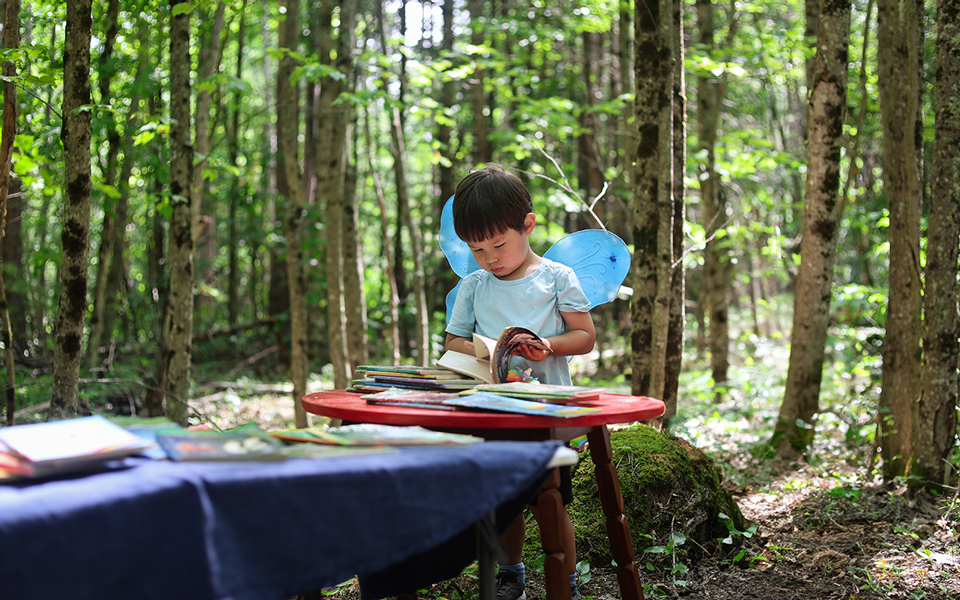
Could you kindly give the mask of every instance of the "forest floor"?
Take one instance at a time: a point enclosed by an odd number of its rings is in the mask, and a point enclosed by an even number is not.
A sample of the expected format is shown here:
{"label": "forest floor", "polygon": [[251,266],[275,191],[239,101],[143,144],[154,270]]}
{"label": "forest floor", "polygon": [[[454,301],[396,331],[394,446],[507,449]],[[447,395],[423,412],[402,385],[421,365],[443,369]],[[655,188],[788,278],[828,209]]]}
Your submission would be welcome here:
{"label": "forest floor", "polygon": [[[817,436],[827,444],[814,450],[812,464],[778,465],[753,457],[745,427],[743,439],[738,439],[737,429],[712,428],[719,433],[702,435],[708,427],[697,433],[694,445],[703,446],[726,471],[725,484],[757,531],[743,546],[727,554],[691,559],[678,558],[674,564],[662,558],[655,564],[648,562],[650,555],[638,552],[637,563],[646,598],[678,597],[716,600],[756,598],[783,600],[847,600],[873,598],[960,599],[960,503],[955,489],[938,499],[926,495],[911,500],[903,484],[884,484],[856,458],[838,451],[828,431]],[[267,427],[281,427],[293,417],[288,394],[263,395],[258,400],[219,398],[202,409],[221,426],[256,421]],[[584,598],[615,600],[621,597],[613,569],[605,565],[590,565],[590,573],[579,585]],[[459,578],[434,585],[418,594],[421,600],[476,598],[475,569],[468,569]],[[360,596],[355,580],[324,591],[324,595],[339,600],[359,600]],[[544,597],[542,576],[528,569],[528,600]],[[688,421],[680,427],[680,435],[691,434],[697,422]]]}

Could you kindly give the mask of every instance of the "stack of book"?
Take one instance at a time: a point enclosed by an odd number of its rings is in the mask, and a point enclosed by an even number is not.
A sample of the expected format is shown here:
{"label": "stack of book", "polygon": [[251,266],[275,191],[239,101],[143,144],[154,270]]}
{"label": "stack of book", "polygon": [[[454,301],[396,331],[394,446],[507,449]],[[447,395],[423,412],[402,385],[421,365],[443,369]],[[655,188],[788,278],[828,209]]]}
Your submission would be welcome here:
{"label": "stack of book", "polygon": [[558,404],[534,400],[535,396],[523,398],[484,391],[472,390],[458,394],[452,393],[425,392],[416,390],[398,390],[394,389],[361,396],[369,404],[375,404],[411,408],[420,408],[440,410],[471,410],[507,412],[540,416],[563,417],[579,416],[596,412],[597,408],[576,405],[572,403]]}
{"label": "stack of book", "polygon": [[353,380],[350,391],[369,393],[395,388],[415,390],[436,391],[458,391],[471,389],[483,381],[473,378],[469,378],[443,367],[417,366],[385,366],[365,365],[358,367],[356,372],[357,378]]}

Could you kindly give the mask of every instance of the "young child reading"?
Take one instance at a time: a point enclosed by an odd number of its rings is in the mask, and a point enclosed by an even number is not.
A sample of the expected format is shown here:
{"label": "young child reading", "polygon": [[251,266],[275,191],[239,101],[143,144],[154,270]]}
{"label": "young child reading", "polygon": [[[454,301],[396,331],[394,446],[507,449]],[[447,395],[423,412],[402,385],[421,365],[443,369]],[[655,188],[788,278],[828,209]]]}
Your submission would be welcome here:
{"label": "young child reading", "polygon": [[[467,175],[457,187],[453,204],[454,227],[457,235],[466,242],[481,269],[464,276],[446,330],[445,349],[473,353],[471,338],[474,332],[496,339],[505,327],[517,325],[530,329],[547,340],[549,351],[521,345],[511,364],[512,368],[527,372],[542,383],[571,385],[571,378],[566,356],[589,353],[594,347],[596,335],[587,300],[573,271],[568,267],[541,257],[531,250],[529,239],[536,222],[530,194],[518,177],[497,165],[491,165]],[[522,514],[503,535],[511,564],[499,565],[497,597],[507,600],[525,600],[525,571],[522,559],[525,524]],[[580,595],[576,585],[576,553],[573,527],[564,508],[561,531],[566,546],[565,567],[570,576],[572,599],[579,600]],[[560,492],[565,506],[572,501],[572,486],[569,467],[561,470]],[[538,509],[532,505],[533,516],[539,521]]]}

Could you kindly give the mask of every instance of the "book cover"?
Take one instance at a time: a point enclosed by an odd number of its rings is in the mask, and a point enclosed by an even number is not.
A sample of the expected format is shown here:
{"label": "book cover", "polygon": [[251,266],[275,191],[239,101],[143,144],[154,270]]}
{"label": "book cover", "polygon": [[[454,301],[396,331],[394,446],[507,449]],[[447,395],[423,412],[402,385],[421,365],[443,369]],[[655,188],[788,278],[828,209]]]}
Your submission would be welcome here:
{"label": "book cover", "polygon": [[0,449],[23,461],[34,476],[39,476],[86,469],[95,468],[110,460],[118,459],[142,452],[153,445],[151,441],[145,440],[100,416],[94,416],[9,427],[0,429]]}
{"label": "book cover", "polygon": [[501,384],[483,384],[476,386],[475,390],[524,399],[535,398],[548,402],[573,402],[597,400],[603,392],[603,388],[594,388],[575,386],[556,385],[535,383],[513,382]]}
{"label": "book cover", "polygon": [[398,426],[371,424],[356,424],[327,429],[327,433],[336,437],[343,445],[356,446],[354,445],[367,446],[383,445],[392,446],[469,444],[483,442],[482,438],[470,435],[438,432],[418,426]]}
{"label": "book cover", "polygon": [[512,326],[504,329],[496,340],[476,333],[473,333],[474,355],[451,351],[445,352],[438,361],[438,365],[483,381],[487,383],[506,383],[508,379],[510,358],[519,346],[524,345],[543,350],[551,351],[544,339],[525,327]]}
{"label": "book cover", "polygon": [[369,404],[375,404],[415,408],[423,408],[441,410],[455,410],[455,407],[444,403],[445,400],[459,397],[457,393],[434,392],[426,391],[390,389],[382,392],[360,396]]}
{"label": "book cover", "polygon": [[159,443],[167,453],[170,459],[176,461],[261,461],[284,460],[286,457],[281,443],[258,428],[252,427],[243,427],[223,432],[203,431],[177,430],[159,431],[156,435]]}
{"label": "book cover", "polygon": [[586,415],[598,411],[599,409],[581,406],[551,404],[519,399],[505,396],[482,392],[461,396],[456,399],[447,400],[446,403],[456,406],[474,409],[563,418]]}

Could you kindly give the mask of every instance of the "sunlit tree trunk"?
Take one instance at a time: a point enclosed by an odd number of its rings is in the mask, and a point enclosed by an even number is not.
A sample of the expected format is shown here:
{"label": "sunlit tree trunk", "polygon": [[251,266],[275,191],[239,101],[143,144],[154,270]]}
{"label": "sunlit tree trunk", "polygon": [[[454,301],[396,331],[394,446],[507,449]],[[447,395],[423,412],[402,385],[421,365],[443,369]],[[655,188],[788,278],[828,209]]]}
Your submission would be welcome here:
{"label": "sunlit tree trunk", "polygon": [[633,290],[631,309],[632,328],[631,333],[631,390],[634,395],[649,395],[651,391],[651,371],[654,365],[653,348],[654,309],[657,291],[658,255],[657,251],[659,222],[658,195],[661,174],[659,166],[660,112],[664,88],[661,69],[661,45],[659,27],[660,11],[659,0],[637,0],[635,14],[635,80],[636,84],[635,121],[637,144],[634,154],[635,158],[633,205],[634,214],[633,231],[634,253],[630,279]]}
{"label": "sunlit tree trunk", "polygon": [[815,64],[820,66],[813,75],[808,110],[807,178],[804,195],[803,238],[800,267],[796,283],[790,357],[785,392],[771,444],[780,456],[794,458],[808,449],[814,434],[815,417],[818,412],[837,238],[842,208],[839,196],[840,159],[843,137],[851,6],[848,0],[823,3],[820,14]]}
{"label": "sunlit tree trunk", "polygon": [[[4,360],[6,373],[5,384],[0,389],[3,393],[7,425],[11,427],[14,423],[16,381],[14,359],[14,338],[7,298],[5,281],[8,256],[7,219],[9,203],[8,195],[11,178],[12,162],[18,114],[17,89],[12,79],[17,73],[16,65],[11,61],[2,61],[3,85],[3,121],[0,133],[0,333],[4,347]],[[20,0],[6,0],[3,4],[3,34],[2,47],[6,50],[13,50],[19,48],[20,38],[19,18],[21,6]],[[25,311],[26,307],[20,306],[21,311]]]}
{"label": "sunlit tree trunk", "polygon": [[191,104],[190,4],[182,0],[171,0],[170,55],[170,181],[169,186],[171,207],[168,240],[169,288],[163,326],[164,353],[163,362],[164,368],[162,386],[169,394],[165,399],[165,415],[173,421],[185,425],[187,421],[190,390],[193,323],[194,251],[195,246],[191,189],[193,162]]}
{"label": "sunlit tree trunk", "polygon": [[68,0],[67,5],[62,112],[63,122],[61,134],[64,150],[65,185],[60,278],[61,287],[57,321],[53,380],[48,418],[53,419],[75,416],[78,409],[78,385],[86,307],[88,275],[91,181],[91,112],[79,108],[91,104],[90,63],[90,50],[92,30],[92,4],[90,0]]}
{"label": "sunlit tree trunk", "polygon": [[656,293],[653,311],[651,345],[652,349],[650,395],[656,398],[663,398],[666,381],[669,323],[670,319],[671,289],[673,278],[673,236],[674,154],[674,80],[679,49],[674,33],[674,0],[660,0],[659,21],[660,44],[665,49],[661,51],[660,70],[661,88],[658,121],[659,146],[658,155],[659,182],[657,193]]}
{"label": "sunlit tree trunk", "polygon": [[[307,351],[308,325],[305,294],[306,284],[303,262],[302,235],[305,207],[304,195],[299,160],[299,116],[297,87],[291,80],[296,60],[288,54],[283,55],[277,75],[277,134],[281,158],[277,166],[282,172],[286,190],[287,213],[284,219],[287,250],[286,262],[289,294],[289,318],[291,343],[290,358],[296,426],[302,428],[309,424],[300,399],[306,394],[306,385],[308,373],[308,356]],[[299,50],[300,29],[299,16],[300,0],[285,0],[286,16],[280,27],[279,46],[295,52]]]}
{"label": "sunlit tree trunk", "polygon": [[924,284],[924,358],[920,397],[917,409],[917,417],[913,424],[911,473],[922,483],[936,488],[950,482],[950,456],[954,447],[957,428],[958,393],[958,360],[960,356],[958,341],[957,299],[958,295],[957,274],[958,248],[960,241],[960,158],[955,145],[960,136],[960,57],[953,42],[960,33],[960,3],[956,0],[937,0],[937,12],[935,106],[936,110],[927,253]]}
{"label": "sunlit tree trunk", "polygon": [[920,230],[922,127],[921,109],[922,81],[922,39],[921,34],[922,4],[917,0],[879,0],[878,5],[878,74],[883,142],[882,152],[884,185],[889,209],[889,256],[888,303],[883,350],[882,387],[880,397],[880,443],[885,479],[906,474],[911,454],[911,430],[913,426],[913,412],[920,394],[921,351],[920,346],[921,331]]}

